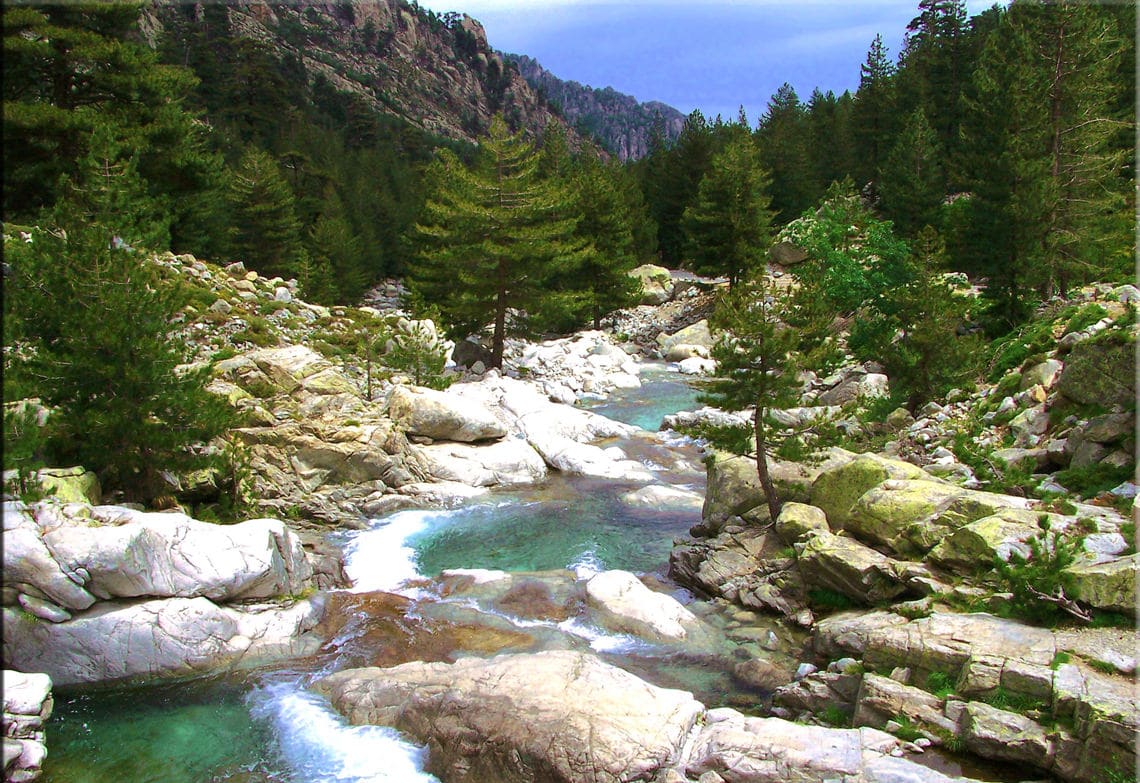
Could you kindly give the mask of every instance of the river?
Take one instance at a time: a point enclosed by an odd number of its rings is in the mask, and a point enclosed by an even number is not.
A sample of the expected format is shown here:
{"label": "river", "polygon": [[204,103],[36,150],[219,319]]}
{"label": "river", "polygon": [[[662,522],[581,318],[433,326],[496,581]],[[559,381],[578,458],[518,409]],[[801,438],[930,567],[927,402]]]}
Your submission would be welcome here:
{"label": "river", "polygon": [[[700,519],[699,503],[652,509],[632,503],[627,494],[639,487],[611,481],[555,475],[539,486],[493,492],[455,509],[399,512],[373,521],[367,530],[331,534],[344,548],[352,588],[329,594],[331,640],[317,657],[272,668],[137,688],[56,692],[56,709],[47,728],[49,751],[42,779],[47,783],[203,783],[207,782],[356,783],[435,780],[423,770],[424,751],[386,727],[352,727],[307,687],[314,678],[349,665],[393,665],[406,660],[453,660],[459,655],[585,648],[657,684],[689,690],[708,703],[747,707],[760,697],[736,686],[729,675],[736,646],[756,644],[759,635],[787,633],[772,621],[760,629],[750,616],[748,634],[731,637],[743,624],[668,582],[667,563],[672,540]],[[580,599],[582,579],[607,568],[632,571],[676,596],[721,633],[714,645],[697,650],[651,643],[603,630]],[[694,390],[678,374],[650,366],[640,389],[623,391],[590,405],[596,412],[655,432],[665,414],[696,407]],[[615,445],[651,469],[661,484],[703,495],[704,473],[697,448],[683,438],[641,436]],[[554,613],[515,602],[520,595],[554,607]]]}

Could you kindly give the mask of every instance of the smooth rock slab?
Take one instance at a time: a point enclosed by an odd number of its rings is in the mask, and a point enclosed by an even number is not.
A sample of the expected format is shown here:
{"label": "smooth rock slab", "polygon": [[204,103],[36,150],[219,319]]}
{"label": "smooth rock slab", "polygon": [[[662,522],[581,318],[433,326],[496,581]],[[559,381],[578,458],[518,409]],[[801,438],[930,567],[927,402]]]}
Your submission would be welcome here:
{"label": "smooth rock slab", "polygon": [[452,664],[412,662],[388,669],[369,668],[340,671],[318,682],[316,688],[355,724],[373,723],[395,727],[429,746],[429,770],[450,783],[477,783],[539,781],[546,783],[612,782],[646,780],[670,762],[704,708],[689,693],[655,687],[586,653],[550,651],[535,654],[499,656],[489,660],[466,658]]}
{"label": "smooth rock slab", "polygon": [[621,495],[622,502],[631,507],[655,510],[685,510],[697,512],[701,510],[704,500],[701,494],[690,490],[686,490],[662,484],[654,484]]}
{"label": "smooth rock slab", "polygon": [[487,408],[470,399],[426,388],[399,386],[392,390],[388,403],[388,416],[409,433],[438,440],[469,442],[498,439],[506,435],[506,428]]}
{"label": "smooth rock slab", "polygon": [[706,712],[706,722],[691,751],[690,761],[684,767],[688,780],[704,780],[703,774],[716,773],[720,779],[734,783],[823,783],[828,780],[847,783],[944,783],[966,779],[949,777],[904,758],[896,758],[891,755],[900,745],[896,738],[875,729],[839,729],[799,724],[777,718],[746,717],[731,709],[714,709]]}
{"label": "smooth rock slab", "polygon": [[315,653],[320,640],[309,632],[317,625],[322,605],[314,599],[299,601],[288,609],[270,605],[250,605],[239,609],[217,606],[205,597],[159,599],[137,602],[104,602],[64,623],[43,622],[11,608],[4,608],[3,660],[9,667],[46,672],[57,686],[185,675]]}
{"label": "smooth rock slab", "polygon": [[655,641],[664,640],[683,640],[699,623],[698,618],[672,597],[649,589],[633,573],[613,569],[591,577],[586,584],[587,602],[600,613],[602,622],[613,631],[629,633]]}
{"label": "smooth rock slab", "polygon": [[444,481],[454,481],[474,487],[533,483],[542,480],[547,474],[547,466],[540,454],[524,440],[515,438],[507,438],[484,446],[461,443],[438,443],[427,446],[410,446],[410,450],[421,455],[432,477]]}
{"label": "smooth rock slab", "polygon": [[116,506],[99,506],[92,509],[93,525],[60,518],[60,524],[48,528],[49,507],[39,507],[36,512],[44,529],[44,542],[66,574],[86,573],[85,588],[98,598],[169,597],[205,596],[213,600],[260,599],[302,592],[313,573],[299,539],[278,519],[257,519],[226,526],[200,522],[180,513],[147,513]]}

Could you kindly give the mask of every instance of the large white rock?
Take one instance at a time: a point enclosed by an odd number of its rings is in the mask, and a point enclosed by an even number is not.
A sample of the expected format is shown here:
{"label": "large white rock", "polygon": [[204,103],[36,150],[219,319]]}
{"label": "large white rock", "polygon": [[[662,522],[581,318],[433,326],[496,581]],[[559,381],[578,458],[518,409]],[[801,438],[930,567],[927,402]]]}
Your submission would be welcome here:
{"label": "large white rock", "polygon": [[3,713],[0,733],[3,737],[3,771],[5,783],[23,783],[37,779],[42,771],[42,764],[47,755],[45,723],[53,711],[53,700],[51,694],[52,683],[50,677],[42,673],[26,673],[5,669],[2,675]]}
{"label": "large white rock", "polygon": [[621,497],[622,502],[631,507],[655,510],[685,510],[700,513],[704,500],[702,493],[661,484],[651,484],[640,489],[624,493]]}
{"label": "large white rock", "polygon": [[498,439],[507,433],[505,426],[485,407],[457,394],[417,387],[397,386],[392,390],[388,403],[388,415],[409,434],[418,435],[437,440],[468,442]]}
{"label": "large white rock", "polygon": [[429,767],[439,778],[457,783],[542,781],[556,783],[648,780],[671,761],[702,711],[702,705],[686,692],[655,687],[586,653],[551,651],[536,654],[498,656],[489,660],[466,658],[451,664],[414,662],[388,669],[367,668],[339,671],[316,684],[353,723],[376,723],[393,726],[429,746]]}
{"label": "large white rock", "polygon": [[598,613],[602,623],[612,630],[635,635],[655,641],[686,639],[690,630],[698,627],[699,619],[672,597],[649,589],[634,574],[624,571],[613,570],[598,573],[586,582],[587,601]]}
{"label": "large white rock", "polygon": [[18,500],[4,503],[3,524],[3,567],[4,603],[14,603],[18,594],[25,594],[44,599],[68,610],[88,609],[96,600],[95,596],[82,587],[80,578],[72,579],[63,570],[43,541],[41,529],[31,510]]}
{"label": "large white rock", "polygon": [[298,537],[278,519],[257,519],[227,526],[200,522],[180,513],[148,513],[117,506],[94,506],[91,519],[69,517],[53,505],[41,504],[33,508],[48,550],[63,572],[81,579],[87,591],[98,598],[169,597],[205,596],[215,600],[261,599],[299,593],[306,587],[313,573]]}
{"label": "large white rock", "polygon": [[796,724],[776,718],[749,718],[731,709],[707,710],[688,693],[656,687],[587,653],[551,651],[535,654],[462,659],[453,664],[414,662],[387,669],[372,668],[344,670],[325,678],[315,685],[352,723],[390,725],[428,746],[428,770],[451,783],[532,783],[631,783],[635,781],[736,781],[740,783],[821,783],[834,780],[873,783],[963,783],[964,778],[951,778],[901,757],[900,740],[876,729],[837,729]]}
{"label": "large white rock", "polygon": [[318,649],[321,640],[311,632],[319,620],[322,605],[314,599],[298,601],[288,609],[273,605],[248,605],[240,609],[218,606],[205,597],[157,599],[139,602],[104,602],[64,623],[45,623],[12,608],[4,608],[3,660],[12,668],[45,671],[57,686],[195,674],[219,669],[255,665],[281,658],[310,655]]}
{"label": "large white rock", "polygon": [[419,454],[434,478],[447,481],[453,481],[477,487],[538,482],[547,475],[547,466],[540,454],[526,441],[520,438],[506,438],[488,445],[476,445],[460,443],[438,443],[426,446],[411,446],[411,450]]}
{"label": "large white rock", "polygon": [[965,778],[946,776],[934,770],[893,754],[899,752],[899,740],[877,729],[839,729],[798,724],[776,718],[746,717],[732,709],[712,709],[705,714],[706,720],[691,750],[690,761],[684,766],[690,780],[705,779],[704,775],[711,773],[724,780],[758,783],[823,783],[828,780],[876,783],[964,783]]}

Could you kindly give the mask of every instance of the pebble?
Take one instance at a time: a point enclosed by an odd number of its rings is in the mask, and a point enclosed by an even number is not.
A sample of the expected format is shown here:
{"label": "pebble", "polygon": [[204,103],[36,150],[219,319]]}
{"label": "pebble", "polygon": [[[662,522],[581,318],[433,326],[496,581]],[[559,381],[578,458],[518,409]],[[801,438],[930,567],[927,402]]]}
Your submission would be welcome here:
{"label": "pebble", "polygon": [[794,680],[797,681],[801,680],[808,676],[817,672],[819,668],[810,663],[804,662],[799,665],[794,675]]}

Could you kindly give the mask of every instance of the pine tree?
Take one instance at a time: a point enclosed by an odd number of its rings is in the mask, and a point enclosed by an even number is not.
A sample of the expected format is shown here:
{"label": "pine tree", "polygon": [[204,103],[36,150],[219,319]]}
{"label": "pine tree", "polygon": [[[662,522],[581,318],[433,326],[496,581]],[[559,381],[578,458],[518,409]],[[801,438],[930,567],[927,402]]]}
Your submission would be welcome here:
{"label": "pine tree", "polygon": [[139,249],[127,247],[120,235],[124,227],[143,226],[149,212],[145,199],[130,197],[144,190],[133,158],[121,158],[111,167],[99,149],[102,139],[96,137],[94,152],[82,161],[75,183],[96,183],[90,191],[74,190],[54,211],[51,230],[34,229],[31,242],[9,247],[4,301],[6,336],[21,349],[6,355],[6,374],[17,374],[54,411],[48,422],[49,456],[63,464],[80,464],[96,472],[105,488],[122,490],[128,499],[148,501],[171,490],[161,472],[195,469],[213,462],[200,447],[223,432],[232,419],[226,401],[206,391],[209,367],[187,368],[191,357],[185,345],[172,335],[171,317],[185,304],[184,291]]}
{"label": "pine tree", "polygon": [[628,274],[640,261],[634,226],[638,212],[638,204],[629,202],[634,195],[640,201],[640,192],[622,187],[622,171],[614,166],[608,166],[593,158],[586,158],[578,163],[574,172],[575,208],[578,217],[575,235],[584,243],[583,258],[574,273],[583,290],[583,306],[595,329],[600,328],[602,315],[635,303],[637,282]]}
{"label": "pine tree", "polygon": [[708,123],[699,110],[695,110],[687,118],[678,140],[666,154],[652,188],[646,192],[646,198],[658,227],[658,241],[661,263],[671,267],[680,266],[684,256],[685,241],[682,216],[694,197],[700,181],[707,169],[712,156],[712,139]]}
{"label": "pine tree", "polygon": [[771,520],[778,518],[781,503],[768,468],[768,456],[776,445],[776,436],[783,428],[771,418],[772,410],[793,406],[798,398],[799,384],[796,378],[798,336],[785,325],[786,302],[773,284],[762,284],[749,279],[725,293],[717,303],[711,323],[722,333],[712,351],[718,365],[718,376],[708,382],[707,390],[699,399],[724,410],[735,411],[754,408],[751,439],[757,458],[758,479],[765,494]]}
{"label": "pine tree", "polygon": [[322,212],[308,232],[308,250],[310,279],[304,287],[305,293],[313,302],[348,304],[357,301],[370,282],[359,237],[355,235],[344,216],[343,204],[335,192],[329,192]]}
{"label": "pine tree", "polygon": [[889,148],[888,143],[894,132],[895,101],[894,86],[895,69],[888,57],[881,35],[876,35],[869,49],[866,61],[860,68],[860,85],[852,107],[857,166],[856,178],[861,184],[875,179]]}
{"label": "pine tree", "polygon": [[219,192],[222,159],[206,147],[206,128],[182,105],[197,81],[187,69],[158,64],[155,54],[137,41],[138,3],[63,3],[52,5],[5,4],[2,13],[4,39],[3,122],[3,219],[34,220],[38,211],[54,206],[62,196],[59,187],[63,174],[74,174],[98,126],[108,129],[113,138],[136,153],[138,173],[151,195],[165,197],[171,214],[171,238],[176,249],[200,252],[211,250],[214,221],[220,216]]}
{"label": "pine tree", "polygon": [[942,201],[944,180],[942,162],[942,153],[937,137],[920,107],[910,116],[895,145],[885,160],[878,181],[883,213],[891,219],[903,234],[912,235],[924,226],[937,222],[937,211]]}
{"label": "pine tree", "polygon": [[232,251],[248,266],[265,276],[299,277],[307,262],[301,234],[302,227],[297,217],[293,193],[274,159],[267,152],[250,147],[231,176],[229,196],[232,219]]}
{"label": "pine tree", "polygon": [[986,291],[998,327],[1013,325],[1028,314],[1033,285],[1045,297],[1083,280],[1116,276],[1130,267],[1132,240],[1128,146],[1123,146],[1120,131],[1129,124],[1120,114],[1122,86],[1118,66],[1124,49],[1113,20],[1102,8],[1074,3],[1014,3],[986,46],[974,79],[964,133],[972,151],[962,160],[971,191],[969,239],[963,245],[967,263],[990,278]]}
{"label": "pine tree", "polygon": [[786,222],[797,216],[814,201],[809,153],[805,110],[791,84],[784,83],[770,99],[767,110],[759,125],[756,135],[762,162],[771,175],[771,206],[780,222]]}
{"label": "pine tree", "polygon": [[751,136],[742,134],[714,157],[708,171],[701,181],[695,203],[684,212],[684,225],[688,241],[688,251],[694,270],[703,274],[725,275],[732,286],[752,276],[760,266],[771,242],[770,179],[760,163],[759,153]]}
{"label": "pine tree", "polygon": [[851,123],[852,117],[853,101],[849,92],[837,97],[830,91],[824,93],[817,88],[813,92],[807,107],[806,120],[809,143],[812,187],[811,200],[816,201],[832,182],[840,181],[854,174],[854,141]]}
{"label": "pine tree", "polygon": [[568,194],[553,182],[538,177],[538,153],[520,134],[511,134],[501,116],[493,119],[488,136],[481,143],[475,167],[466,168],[453,153],[443,151],[429,173],[429,195],[416,228],[420,245],[406,281],[414,297],[439,309],[455,336],[464,336],[492,321],[492,366],[501,368],[507,331],[526,331],[529,313],[549,308],[550,299],[561,294],[550,291],[544,283],[553,275],[579,262],[580,252],[573,242],[574,220],[566,218]]}
{"label": "pine tree", "polygon": [[898,76],[899,104],[906,117],[921,108],[939,140],[939,146],[950,154],[956,150],[962,110],[960,100],[966,81],[967,65],[964,61],[964,47],[968,26],[965,0],[919,0],[919,15],[910,22],[900,61]]}

